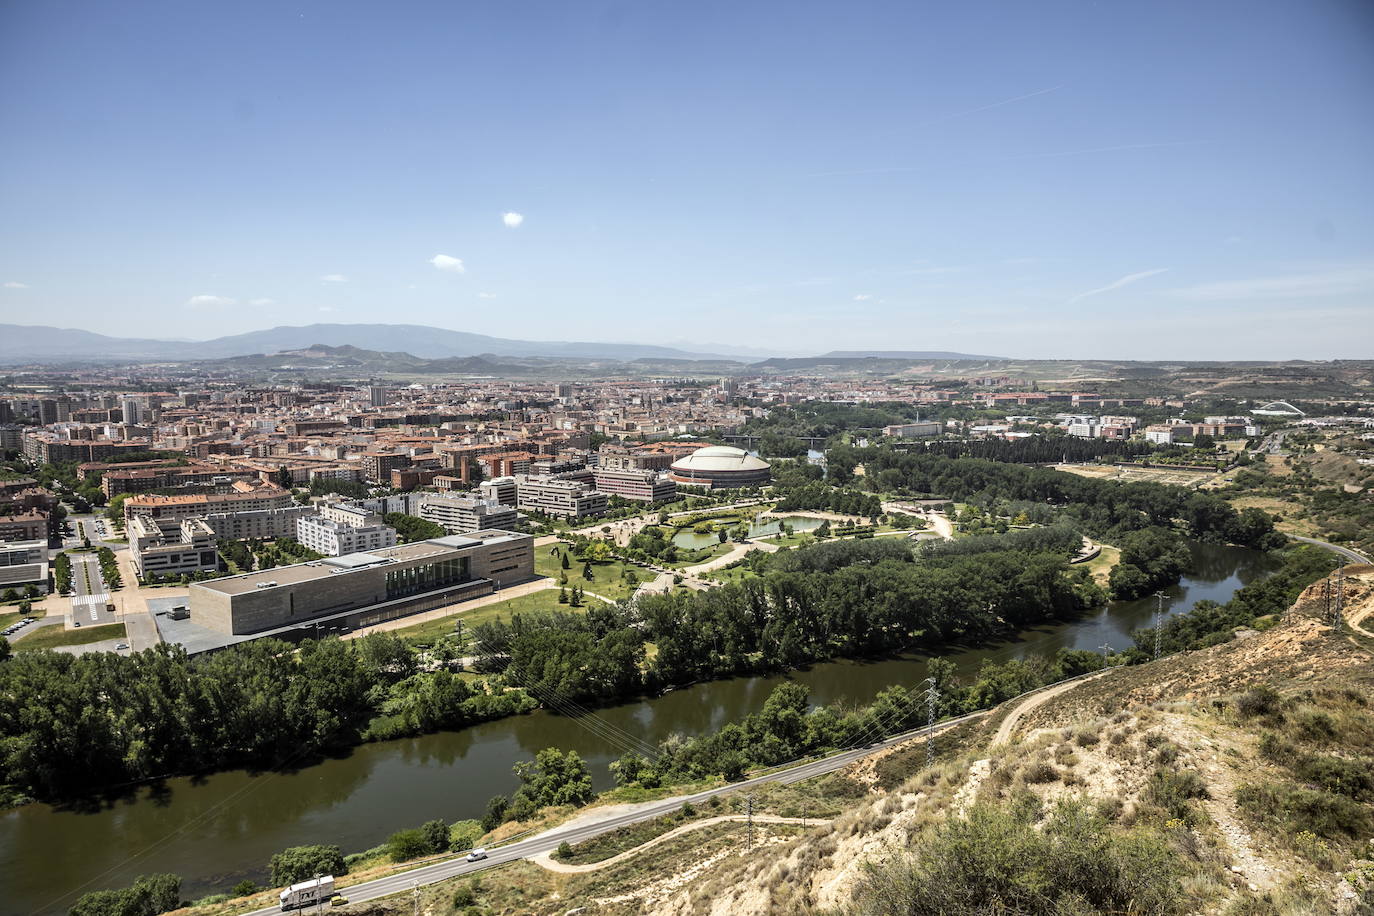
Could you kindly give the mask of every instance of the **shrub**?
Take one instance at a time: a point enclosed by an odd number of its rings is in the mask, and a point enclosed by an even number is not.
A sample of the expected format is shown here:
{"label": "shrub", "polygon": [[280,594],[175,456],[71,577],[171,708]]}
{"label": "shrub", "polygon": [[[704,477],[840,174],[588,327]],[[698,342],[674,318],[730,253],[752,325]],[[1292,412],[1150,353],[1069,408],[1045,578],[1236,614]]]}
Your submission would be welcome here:
{"label": "shrub", "polygon": [[565,861],[571,859],[574,854],[573,846],[566,841],[562,841],[553,854],[554,858]]}
{"label": "shrub", "polygon": [[1280,710],[1281,698],[1277,692],[1266,686],[1259,686],[1251,689],[1237,698],[1235,703],[1237,711],[1243,718],[1249,718],[1257,716],[1272,716]]}
{"label": "shrub", "polygon": [[977,805],[965,819],[952,819],[926,832],[912,853],[899,855],[871,868],[857,888],[859,910],[873,916],[969,916],[992,913],[1016,913],[1025,916],[1056,916],[1067,913],[1128,912],[1171,916],[1190,909],[1180,881],[1180,864],[1165,840],[1156,833],[1138,828],[1124,835],[1114,835],[1100,816],[1081,804],[1065,802],[1053,810],[1040,831],[1028,814]]}
{"label": "shrub", "polygon": [[294,846],[274,855],[269,864],[273,885],[284,886],[294,884],[321,875],[337,875],[347,874],[348,870],[339,846],[335,845]]}
{"label": "shrub", "polygon": [[1366,807],[1349,798],[1318,789],[1270,783],[1242,785],[1236,794],[1238,805],[1255,819],[1289,833],[1304,831],[1326,838],[1353,837],[1369,834],[1374,828],[1374,818]]}
{"label": "shrub", "polygon": [[254,881],[245,879],[236,884],[232,887],[230,892],[232,896],[236,898],[249,896],[257,892],[258,888]]}
{"label": "shrub", "polygon": [[389,856],[393,862],[404,862],[428,854],[430,850],[428,839],[422,829],[411,829],[394,832],[388,839],[386,845]]}
{"label": "shrub", "polygon": [[1167,812],[1170,817],[1191,825],[1196,822],[1196,811],[1190,802],[1194,799],[1206,798],[1208,794],[1204,781],[1195,771],[1157,769],[1146,788],[1145,795],[1146,800]]}
{"label": "shrub", "polygon": [[428,854],[435,854],[445,852],[450,849],[450,828],[444,821],[435,819],[427,822],[419,828],[426,842]]}
{"label": "shrub", "polygon": [[70,916],[157,916],[180,907],[180,877],[172,874],[158,874],[139,877],[130,888],[98,891],[83,895],[69,911]]}

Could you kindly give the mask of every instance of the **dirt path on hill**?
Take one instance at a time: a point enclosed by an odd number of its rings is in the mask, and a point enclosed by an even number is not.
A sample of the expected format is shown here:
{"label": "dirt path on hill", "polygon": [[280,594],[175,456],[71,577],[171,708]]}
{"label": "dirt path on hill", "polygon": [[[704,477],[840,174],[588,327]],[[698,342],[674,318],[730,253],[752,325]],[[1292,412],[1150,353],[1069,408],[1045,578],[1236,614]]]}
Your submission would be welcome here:
{"label": "dirt path on hill", "polygon": [[1102,676],[1113,669],[1109,668],[1094,675],[1046,689],[1025,699],[1008,713],[1001,723],[989,746],[993,746],[1010,740],[1021,720],[1032,711],[1050,700],[1083,684]]}

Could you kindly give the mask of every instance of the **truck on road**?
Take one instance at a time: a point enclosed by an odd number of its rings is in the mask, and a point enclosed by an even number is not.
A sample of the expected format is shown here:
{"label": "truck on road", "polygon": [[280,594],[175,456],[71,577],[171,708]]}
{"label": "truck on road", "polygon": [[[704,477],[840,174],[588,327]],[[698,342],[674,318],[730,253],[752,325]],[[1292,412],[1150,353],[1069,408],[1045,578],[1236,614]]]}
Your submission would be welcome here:
{"label": "truck on road", "polygon": [[287,911],[315,905],[331,898],[334,893],[334,879],[332,875],[319,877],[292,885],[279,893],[281,911]]}

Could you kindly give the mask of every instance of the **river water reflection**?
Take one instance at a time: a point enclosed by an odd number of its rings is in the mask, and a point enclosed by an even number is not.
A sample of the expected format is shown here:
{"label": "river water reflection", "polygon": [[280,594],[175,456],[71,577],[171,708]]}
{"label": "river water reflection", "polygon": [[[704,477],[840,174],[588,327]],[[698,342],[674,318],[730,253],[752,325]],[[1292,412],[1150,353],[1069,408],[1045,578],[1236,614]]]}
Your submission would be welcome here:
{"label": "river water reflection", "polygon": [[[269,856],[287,846],[331,842],[353,852],[379,844],[392,831],[438,817],[449,821],[480,815],[488,798],[515,788],[511,765],[550,745],[578,751],[591,764],[598,789],[612,784],[605,766],[624,751],[571,719],[539,712],[465,729],[359,747],[347,755],[288,773],[225,772],[198,779],[176,778],[84,812],[32,804],[0,815],[0,913],[61,913],[85,890],[128,885],[139,873],[172,872],[183,876],[183,896],[194,897],[221,890],[246,877],[263,882]],[[756,677],[699,684],[658,697],[597,711],[600,718],[651,744],[673,733],[700,734],[758,709],[781,677]],[[1132,630],[1149,624],[1155,600],[1115,603],[1101,612],[1076,621],[1031,629],[1004,643],[943,653],[968,677],[984,662],[1054,653],[1058,648],[1097,649],[1104,643],[1125,649]],[[815,702],[866,702],[890,684],[914,685],[925,676],[926,657],[916,656],[875,661],[825,663],[790,676],[808,687]],[[1269,573],[1274,563],[1262,554],[1238,548],[1193,544],[1194,571],[1168,593],[1167,613],[1182,612],[1201,599],[1226,601],[1236,589]]]}

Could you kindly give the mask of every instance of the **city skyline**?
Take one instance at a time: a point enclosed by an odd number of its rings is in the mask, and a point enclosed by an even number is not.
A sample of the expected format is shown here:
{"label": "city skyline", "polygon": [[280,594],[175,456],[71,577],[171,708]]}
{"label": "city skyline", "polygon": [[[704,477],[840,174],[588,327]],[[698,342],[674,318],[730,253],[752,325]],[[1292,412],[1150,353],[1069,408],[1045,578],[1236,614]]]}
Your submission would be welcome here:
{"label": "city skyline", "polygon": [[74,327],[114,336],[204,339],[284,325],[385,322],[428,325],[502,337],[694,346],[715,343],[808,354],[836,350],[954,350],[1019,358],[1264,359],[1367,357],[1367,343],[1349,329],[1374,315],[1374,126],[1365,115],[1374,73],[1374,18],[1360,3],[1157,5],[1106,10],[1071,1],[1028,8],[918,9],[896,4],[665,8],[545,4],[519,10],[411,3],[384,17],[363,4],[242,4],[227,12],[160,2],[117,8],[11,4],[0,16],[0,109],[10,140],[0,152],[0,323]]}

